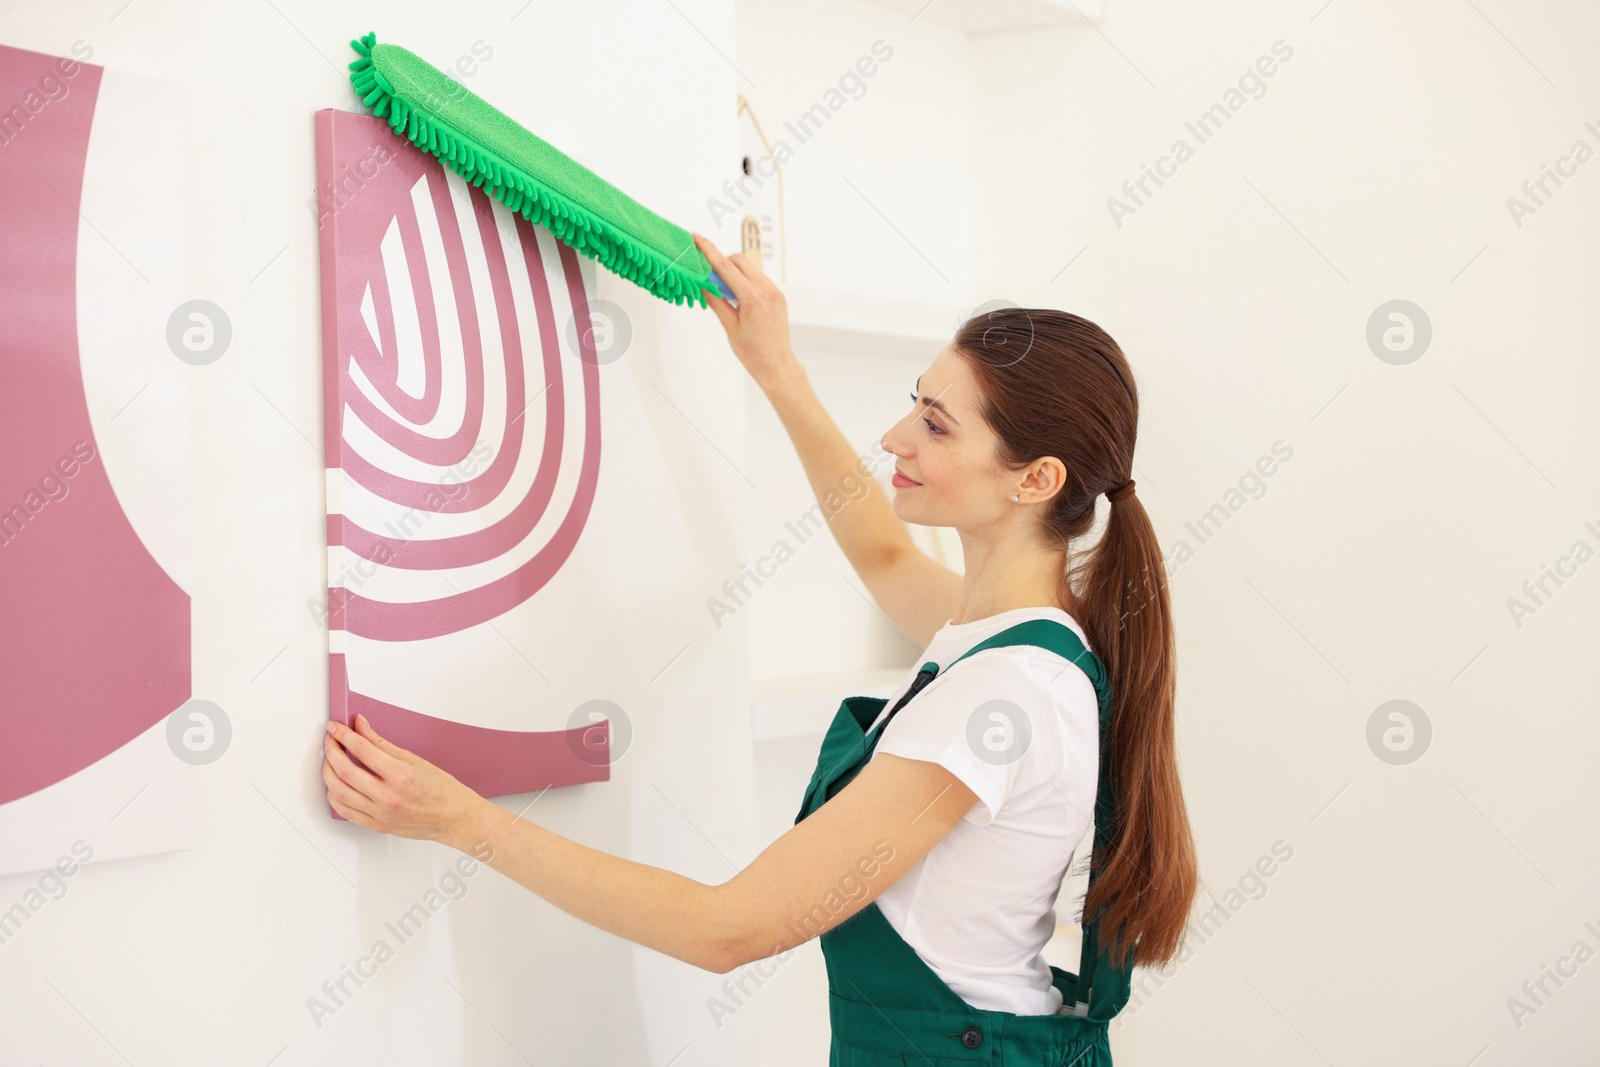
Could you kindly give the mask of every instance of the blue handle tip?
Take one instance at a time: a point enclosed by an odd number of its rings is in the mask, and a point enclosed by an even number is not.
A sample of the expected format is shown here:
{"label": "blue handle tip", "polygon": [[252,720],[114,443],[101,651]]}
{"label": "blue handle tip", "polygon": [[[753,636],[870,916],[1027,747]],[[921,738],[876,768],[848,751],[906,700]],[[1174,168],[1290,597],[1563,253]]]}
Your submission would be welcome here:
{"label": "blue handle tip", "polygon": [[711,281],[734,308],[738,308],[738,301],[733,292],[713,269],[709,275]]}

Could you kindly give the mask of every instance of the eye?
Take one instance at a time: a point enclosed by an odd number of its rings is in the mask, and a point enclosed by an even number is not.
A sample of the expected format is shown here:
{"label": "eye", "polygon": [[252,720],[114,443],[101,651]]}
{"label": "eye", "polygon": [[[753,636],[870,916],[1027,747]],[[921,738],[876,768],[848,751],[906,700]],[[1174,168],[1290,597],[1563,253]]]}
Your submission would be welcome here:
{"label": "eye", "polygon": [[[926,424],[931,432],[936,435],[943,435],[946,433],[928,418],[924,417],[922,421]],[[914,403],[920,402],[917,393],[913,391],[910,396]]]}

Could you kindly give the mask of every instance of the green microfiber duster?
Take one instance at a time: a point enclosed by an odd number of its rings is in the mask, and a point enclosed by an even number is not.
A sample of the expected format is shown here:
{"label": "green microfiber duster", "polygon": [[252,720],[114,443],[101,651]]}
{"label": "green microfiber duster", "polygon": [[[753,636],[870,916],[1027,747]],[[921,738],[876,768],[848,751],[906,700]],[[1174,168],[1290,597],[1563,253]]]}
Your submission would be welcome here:
{"label": "green microfiber duster", "polygon": [[705,306],[704,289],[715,288],[737,306],[729,290],[694,243],[690,233],[649,210],[411,52],[391,44],[377,44],[374,32],[350,43],[360,57],[349,64],[351,81],[366,107],[418,147],[433,154],[465,178],[608,269],[669,302]]}

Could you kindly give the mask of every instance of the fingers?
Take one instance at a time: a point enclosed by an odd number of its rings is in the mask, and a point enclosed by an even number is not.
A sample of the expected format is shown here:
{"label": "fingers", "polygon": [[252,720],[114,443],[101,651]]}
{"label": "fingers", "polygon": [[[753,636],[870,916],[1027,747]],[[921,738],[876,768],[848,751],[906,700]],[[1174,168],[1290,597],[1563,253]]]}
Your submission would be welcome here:
{"label": "fingers", "polygon": [[327,787],[327,797],[330,804],[345,818],[350,819],[352,811],[369,818],[376,814],[374,802],[341,780],[329,761],[325,761],[322,767],[322,777]]}
{"label": "fingers", "polygon": [[382,786],[381,782],[369,771],[356,765],[342,747],[333,737],[329,735],[324,742],[326,765],[341,781],[367,797],[375,797]]}
{"label": "fingers", "polygon": [[348,822],[369,829],[377,829],[375,821],[361,813],[342,808],[336,804],[329,804],[337,813]]}
{"label": "fingers", "polygon": [[351,823],[368,829],[379,830],[378,824],[375,818],[363,812],[345,805],[335,800],[330,796],[329,805],[340,817]]}
{"label": "fingers", "polygon": [[720,292],[706,288],[708,296],[706,303],[726,331],[731,332],[738,328],[738,312]]}
{"label": "fingers", "polygon": [[745,276],[753,281],[760,279],[765,280],[764,269],[758,259],[752,259],[741,251],[728,257],[730,262],[738,266]]}
{"label": "fingers", "polygon": [[389,779],[406,766],[404,762],[358,732],[341,723],[330,721],[328,727],[330,734],[351,754],[360,760],[379,779]]}
{"label": "fingers", "polygon": [[718,274],[734,293],[741,305],[754,291],[753,286],[743,269],[734,261],[723,255],[709,239],[697,233],[691,233],[696,245],[706,257]]}
{"label": "fingers", "polygon": [[355,721],[355,725],[358,732],[398,760],[405,763],[412,762],[406,750],[379,735],[364,714],[358,713]]}

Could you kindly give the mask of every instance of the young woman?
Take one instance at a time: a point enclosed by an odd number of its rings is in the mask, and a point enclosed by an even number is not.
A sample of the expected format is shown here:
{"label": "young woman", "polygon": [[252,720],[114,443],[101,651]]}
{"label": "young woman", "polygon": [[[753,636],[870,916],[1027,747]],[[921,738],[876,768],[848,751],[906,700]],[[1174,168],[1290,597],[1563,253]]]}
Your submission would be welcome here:
{"label": "young woman", "polygon": [[[1130,477],[1138,416],[1131,370],[1116,343],[1093,323],[1061,310],[1004,308],[969,320],[916,381],[911,409],[881,439],[893,467],[894,502],[887,501],[820,403],[790,346],[784,296],[742,253],[727,258],[699,234],[695,241],[739,300],[738,309],[709,294],[735,354],[774,404],[819,499],[852,478],[869,491],[832,515],[829,528],[888,619],[926,651],[893,700],[847,697],[832,722],[795,824],[737,875],[715,886],[594,850],[510,815],[428,762],[378,736],[363,717],[354,729],[330,722],[323,771],[333,809],[360,826],[468,850],[563,910],[612,933],[721,974],[820,936],[828,967],[834,1065],[985,1061],[1098,1067],[1110,1063],[1106,1024],[1128,1000],[1131,966],[1168,962],[1177,954],[1197,884],[1197,865],[1179,779],[1174,736],[1174,643],[1163,556]],[[1055,901],[1075,849],[1094,822],[1083,953],[1077,974],[1047,964],[1040,952],[1056,927]],[[964,550],[964,574],[956,575],[914,548],[904,523],[956,527]],[[1103,537],[1082,563],[1068,548],[1091,529],[1102,492],[1111,501]]]}

